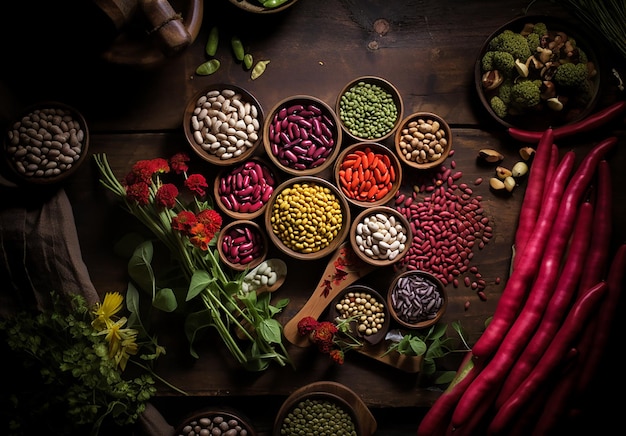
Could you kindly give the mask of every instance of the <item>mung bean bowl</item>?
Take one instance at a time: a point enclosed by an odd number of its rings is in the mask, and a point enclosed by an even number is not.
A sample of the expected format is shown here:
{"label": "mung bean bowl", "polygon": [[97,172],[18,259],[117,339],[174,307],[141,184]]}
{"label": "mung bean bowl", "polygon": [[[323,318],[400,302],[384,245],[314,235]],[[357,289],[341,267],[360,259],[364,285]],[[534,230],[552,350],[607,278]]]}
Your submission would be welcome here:
{"label": "mung bean bowl", "polygon": [[220,259],[229,267],[236,271],[243,271],[247,269],[252,269],[262,263],[266,258],[268,253],[269,247],[267,236],[263,228],[255,222],[250,220],[235,220],[223,227],[218,236],[217,246]]}
{"label": "mung bean bowl", "polygon": [[422,329],[430,327],[438,322],[443,316],[447,308],[448,297],[443,283],[435,276],[428,272],[420,270],[406,270],[397,274],[392,281],[387,296],[387,305],[392,318],[402,327],[413,329]]}
{"label": "mung bean bowl", "polygon": [[445,119],[435,113],[427,112],[416,112],[403,119],[395,135],[394,141],[397,155],[403,163],[410,167],[420,169],[429,169],[441,165],[447,158],[452,148],[452,131]]}
{"label": "mung bean bowl", "polygon": [[265,220],[266,232],[273,244],[283,253],[293,258],[303,260],[312,260],[324,257],[334,252],[345,240],[349,232],[351,215],[349,204],[345,198],[333,184],[319,177],[313,176],[300,176],[291,178],[279,185],[272,195],[265,211]]}
{"label": "mung bean bowl", "polygon": [[356,255],[368,264],[381,267],[395,264],[404,257],[409,250],[412,239],[412,233],[410,225],[406,217],[395,209],[388,206],[378,206],[365,209],[359,213],[351,224],[350,235],[351,246]]}
{"label": "mung bean bowl", "polygon": [[183,117],[183,126],[186,139],[196,154],[207,162],[220,166],[225,166],[242,162],[255,154],[262,141],[262,130],[264,115],[261,105],[254,95],[243,88],[230,84],[214,84],[196,93],[189,101],[186,106]]}
{"label": "mung bean bowl", "polygon": [[382,142],[393,135],[402,120],[404,108],[403,100],[399,91],[392,83],[383,78],[375,76],[361,76],[351,81],[343,87],[338,96],[335,110],[345,133],[355,141],[361,142],[366,141]]}
{"label": "mung bean bowl", "polygon": [[263,128],[263,142],[266,154],[273,163],[281,170],[291,175],[300,176],[307,176],[319,174],[331,166],[339,153],[343,137],[338,118],[332,108],[322,100],[316,97],[308,95],[294,95],[277,102],[268,113]]}
{"label": "mung bean bowl", "polygon": [[393,199],[401,184],[402,178],[402,170],[400,162],[394,151],[382,144],[374,142],[358,142],[342,150],[335,162],[334,171],[335,183],[349,202],[358,207],[365,208],[386,204]]}
{"label": "mung bean bowl", "polygon": [[4,138],[4,158],[16,182],[35,185],[42,185],[55,184],[66,179],[76,172],[87,156],[89,144],[89,128],[83,115],[75,108],[62,102],[52,101],[43,101],[26,108],[7,129]]}

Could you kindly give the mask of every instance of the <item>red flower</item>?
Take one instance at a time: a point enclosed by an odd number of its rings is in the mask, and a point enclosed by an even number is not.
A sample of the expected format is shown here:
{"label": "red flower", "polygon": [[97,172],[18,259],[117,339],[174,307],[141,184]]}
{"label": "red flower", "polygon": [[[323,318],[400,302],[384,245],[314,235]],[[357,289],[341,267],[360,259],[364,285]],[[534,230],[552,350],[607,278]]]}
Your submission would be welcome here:
{"label": "red flower", "polygon": [[146,183],[140,182],[131,184],[126,187],[126,192],[128,199],[136,202],[141,205],[147,205],[149,202],[149,187]]}
{"label": "red flower", "polygon": [[176,154],[170,158],[170,164],[171,168],[176,174],[180,174],[189,170],[188,165],[185,163],[190,160],[189,156],[185,153],[181,152]]}
{"label": "red flower", "polygon": [[331,349],[333,348],[334,342],[333,342],[335,335],[338,331],[337,326],[333,323],[329,321],[321,321],[312,333],[312,342],[316,344],[322,352],[326,353],[330,353]]}
{"label": "red flower", "polygon": [[190,242],[195,246],[199,248],[204,251],[208,250],[208,246],[214,235],[209,235],[206,231],[204,224],[200,223],[196,223],[190,230],[191,237],[190,238]]}
{"label": "red flower", "polygon": [[196,216],[193,212],[187,211],[180,211],[177,216],[172,219],[171,225],[173,229],[186,233],[190,232],[192,226],[196,224],[197,220]]}
{"label": "red flower", "polygon": [[204,176],[200,174],[192,174],[186,179],[184,183],[187,188],[194,193],[199,195],[203,197],[206,193],[204,188],[208,188],[208,184]]}
{"label": "red flower", "polygon": [[204,225],[207,233],[211,237],[208,239],[212,239],[215,235],[220,229],[222,225],[222,218],[220,214],[216,211],[212,209],[204,209],[197,214],[196,218],[198,222]]}
{"label": "red flower", "polygon": [[152,180],[152,175],[153,173],[150,160],[141,160],[136,162],[133,166],[131,170],[125,177],[123,183],[128,186],[139,183],[150,184]]}
{"label": "red flower", "polygon": [[155,197],[155,201],[157,206],[165,208],[173,208],[176,202],[176,198],[178,195],[178,190],[176,186],[172,184],[163,184],[158,190]]}
{"label": "red flower", "polygon": [[156,158],[151,160],[150,161],[150,168],[152,172],[152,174],[159,173],[168,173],[170,170],[170,168],[167,160],[162,158]]}
{"label": "red flower", "polygon": [[318,326],[318,322],[314,317],[308,316],[301,319],[297,325],[299,335],[305,336],[314,330]]}
{"label": "red flower", "polygon": [[338,364],[343,364],[344,362],[344,352],[338,349],[334,349],[330,351],[330,356],[333,361]]}

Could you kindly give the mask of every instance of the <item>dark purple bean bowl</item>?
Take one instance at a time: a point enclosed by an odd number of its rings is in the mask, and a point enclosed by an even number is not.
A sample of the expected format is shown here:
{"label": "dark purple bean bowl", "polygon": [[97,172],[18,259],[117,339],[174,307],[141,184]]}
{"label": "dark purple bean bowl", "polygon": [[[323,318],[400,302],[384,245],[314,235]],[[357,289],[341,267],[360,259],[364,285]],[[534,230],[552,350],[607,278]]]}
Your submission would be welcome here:
{"label": "dark purple bean bowl", "polygon": [[342,141],[342,132],[338,118],[333,110],[328,104],[316,97],[307,95],[295,95],[279,101],[268,113],[263,126],[263,142],[266,154],[269,158],[280,170],[291,175],[300,176],[309,176],[316,175],[333,165],[334,161],[339,153]]}
{"label": "dark purple bean bowl", "polygon": [[250,270],[257,266],[266,259],[269,247],[267,237],[263,228],[253,221],[247,220],[235,220],[223,227],[218,236],[217,246],[219,255],[221,261],[233,270],[240,271]]}

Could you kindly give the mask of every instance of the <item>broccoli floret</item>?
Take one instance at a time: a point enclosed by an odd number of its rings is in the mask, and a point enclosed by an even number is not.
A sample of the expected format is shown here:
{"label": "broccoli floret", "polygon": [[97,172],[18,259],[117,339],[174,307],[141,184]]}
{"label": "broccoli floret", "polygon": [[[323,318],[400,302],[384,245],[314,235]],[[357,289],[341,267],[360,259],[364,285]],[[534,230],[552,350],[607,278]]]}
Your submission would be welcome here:
{"label": "broccoli floret", "polygon": [[515,71],[515,60],[512,54],[502,51],[494,51],[492,62],[493,68],[501,72],[505,76],[511,76]]}
{"label": "broccoli floret", "polygon": [[498,88],[498,96],[505,104],[509,104],[511,95],[511,91],[513,83],[510,79],[506,80],[506,78]]}
{"label": "broccoli floret", "polygon": [[491,71],[495,69],[493,65],[493,56],[495,52],[491,51],[486,51],[481,60],[481,67],[483,71]]}
{"label": "broccoli floret", "polygon": [[557,68],[553,78],[553,80],[557,85],[571,88],[582,88],[586,82],[588,73],[586,63],[580,63],[576,64],[572,63],[566,63],[561,65]]}
{"label": "broccoli floret", "polygon": [[495,36],[489,43],[489,50],[494,51],[502,51],[510,53],[514,59],[526,60],[531,54],[526,38],[522,35],[511,30],[507,29]]}
{"label": "broccoli floret", "polygon": [[530,108],[539,104],[541,100],[541,94],[540,87],[541,81],[537,80],[524,80],[516,83],[512,86],[510,96],[510,103],[521,109]]}
{"label": "broccoli floret", "polygon": [[546,24],[542,22],[538,22],[534,24],[532,32],[533,33],[539,36],[543,36],[544,35],[548,32]]}
{"label": "broccoli floret", "polygon": [[528,46],[531,52],[532,53],[536,52],[537,47],[540,45],[540,35],[536,33],[530,33],[526,38]]}
{"label": "broccoli floret", "polygon": [[490,102],[490,106],[496,115],[500,118],[504,118],[508,115],[507,107],[506,103],[499,97],[495,96],[491,98]]}

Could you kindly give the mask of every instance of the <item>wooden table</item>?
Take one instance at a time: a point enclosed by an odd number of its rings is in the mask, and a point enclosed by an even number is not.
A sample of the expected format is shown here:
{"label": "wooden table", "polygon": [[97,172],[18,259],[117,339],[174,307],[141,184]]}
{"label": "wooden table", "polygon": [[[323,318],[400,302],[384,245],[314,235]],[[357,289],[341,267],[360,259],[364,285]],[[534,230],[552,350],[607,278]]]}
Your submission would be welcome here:
{"label": "wooden table", "polygon": [[[59,53],[49,44],[15,50],[15,45],[7,48],[16,62],[2,73],[3,118],[7,119],[27,104],[40,100],[59,100],[79,108],[86,117],[91,133],[90,153],[106,153],[114,170],[121,178],[136,160],[169,156],[178,151],[188,150],[181,123],[185,104],[194,93],[214,83],[234,83],[252,92],[267,110],[282,98],[297,94],[312,94],[333,106],[341,86],[359,75],[380,75],[395,84],[404,98],[405,114],[427,110],[443,116],[453,129],[456,168],[463,172],[463,182],[472,183],[477,177],[490,178],[494,169],[478,165],[475,158],[480,148],[500,149],[508,165],[517,161],[519,145],[480,108],[474,87],[473,66],[481,44],[497,27],[523,13],[528,2],[514,0],[461,2],[442,0],[435,2],[387,0],[303,0],[285,13],[251,17],[233,8],[226,0],[206,2],[203,25],[197,40],[179,56],[158,67],[143,69],[105,63],[77,39],[75,47],[65,45]],[[174,425],[185,413],[206,404],[234,404],[253,417],[267,431],[281,401],[298,387],[317,380],[339,381],[357,392],[370,408],[378,412],[380,434],[407,434],[416,430],[420,413],[434,403],[440,392],[421,386],[419,373],[408,373],[356,353],[348,354],[344,366],[333,365],[326,357],[309,348],[289,347],[297,369],[273,367],[262,373],[247,373],[237,368],[220,348],[208,343],[199,348],[200,360],[190,358],[181,325],[168,325],[161,335],[169,353],[159,362],[159,374],[192,396],[184,399],[163,386],[155,402]],[[90,161],[64,186],[72,203],[83,254],[93,282],[99,292],[125,291],[127,282],[125,260],[114,256],[113,243],[134,225],[133,219],[124,213],[98,185],[96,168]],[[485,321],[493,312],[508,275],[514,230],[524,193],[524,183],[509,196],[495,196],[486,183],[475,187],[495,234],[483,250],[476,250],[473,262],[487,282],[487,300],[482,302],[471,288],[448,286],[450,300],[444,322],[460,321],[473,343],[480,334]],[[291,300],[279,319],[286,323],[310,297],[327,260],[306,262],[287,259],[290,272],[278,294]],[[621,224],[626,216],[626,173],[626,136],[620,130],[620,145],[610,159],[614,183],[614,241],[626,241],[626,229]],[[256,59],[271,59],[264,75],[254,81],[232,57],[228,40],[236,33]],[[207,59],[203,49],[211,26],[218,25],[223,34],[217,56],[223,64],[213,76],[197,76],[194,69]],[[387,269],[362,279],[364,283],[386,292],[393,270]],[[559,15],[574,20],[554,2],[538,2],[529,13]],[[612,85],[604,87],[600,107],[622,97]],[[574,148],[582,156],[592,143],[575,139],[562,148]],[[214,177],[219,168],[200,163],[207,177]],[[390,26],[384,35],[374,30],[381,19]],[[405,172],[406,189],[410,189],[412,173]],[[623,71],[623,60],[612,65]],[[447,369],[456,369],[454,358]],[[465,301],[471,302],[469,310],[464,310]]]}

